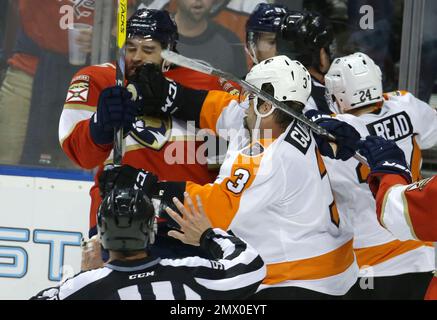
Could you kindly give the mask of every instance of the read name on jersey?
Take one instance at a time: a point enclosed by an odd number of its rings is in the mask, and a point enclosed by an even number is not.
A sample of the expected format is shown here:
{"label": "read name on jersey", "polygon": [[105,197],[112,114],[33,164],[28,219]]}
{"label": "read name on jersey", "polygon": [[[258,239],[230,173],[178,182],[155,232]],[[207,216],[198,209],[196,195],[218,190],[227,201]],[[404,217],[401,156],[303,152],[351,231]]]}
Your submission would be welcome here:
{"label": "read name on jersey", "polygon": [[407,113],[403,111],[387,117],[386,117],[371,123],[367,124],[367,128],[370,134],[379,136],[383,137],[388,140],[392,140],[397,141],[409,136],[413,135],[413,128],[411,120]]}
{"label": "read name on jersey", "polygon": [[300,151],[304,154],[306,154],[311,144],[312,139],[308,128],[304,125],[295,120],[292,124],[289,131],[288,132],[286,137],[285,140],[294,146]]}

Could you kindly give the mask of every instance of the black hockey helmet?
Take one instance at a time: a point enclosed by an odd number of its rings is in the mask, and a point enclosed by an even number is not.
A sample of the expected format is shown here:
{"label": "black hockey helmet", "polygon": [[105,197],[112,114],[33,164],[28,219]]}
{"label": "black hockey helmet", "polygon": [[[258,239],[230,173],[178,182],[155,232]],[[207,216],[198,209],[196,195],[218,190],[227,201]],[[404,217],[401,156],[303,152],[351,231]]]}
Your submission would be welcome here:
{"label": "black hockey helmet", "polygon": [[131,38],[137,36],[148,38],[159,41],[164,49],[174,50],[178,39],[178,32],[176,24],[169,14],[167,10],[143,9],[138,9],[127,22],[127,38]]}
{"label": "black hockey helmet", "polygon": [[246,48],[250,57],[255,64],[259,62],[254,50],[260,32],[265,32],[276,33],[280,28],[282,19],[286,14],[288,10],[286,7],[278,4],[259,3],[249,17],[246,23]]}
{"label": "black hockey helmet", "polygon": [[275,4],[259,3],[249,17],[246,23],[246,33],[253,32],[270,32],[274,33],[278,31],[281,25],[281,19],[285,16],[287,12],[287,8],[283,5]]}
{"label": "black hockey helmet", "polygon": [[297,60],[304,64],[307,68],[312,66],[318,69],[320,62],[320,49],[324,48],[330,57],[330,46],[333,41],[333,35],[332,28],[319,13],[308,11],[290,11],[283,19],[277,38],[277,46],[278,54],[283,54],[294,60]]}
{"label": "black hockey helmet", "polygon": [[103,200],[98,211],[98,221],[97,226],[102,245],[106,250],[123,251],[131,251],[142,250],[154,241],[154,235],[155,217],[154,208],[150,200],[142,190],[136,190],[132,188],[120,189],[114,188]]}

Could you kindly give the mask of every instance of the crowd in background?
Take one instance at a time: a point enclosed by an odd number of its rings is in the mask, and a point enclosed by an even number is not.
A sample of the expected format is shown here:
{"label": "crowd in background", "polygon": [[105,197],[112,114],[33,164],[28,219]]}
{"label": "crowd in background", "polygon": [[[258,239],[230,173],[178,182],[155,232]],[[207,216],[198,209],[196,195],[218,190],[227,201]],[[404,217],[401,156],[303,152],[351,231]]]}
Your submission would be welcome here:
{"label": "crowd in background", "polygon": [[[61,27],[60,22],[66,16],[63,7],[67,6],[73,9],[75,23],[93,25],[95,0],[43,0],[39,1],[25,0],[12,1],[0,0],[1,7],[5,9],[0,14],[0,164],[73,169],[78,169],[69,161],[60,148],[58,140],[58,123],[71,76],[85,65],[72,65],[69,60],[68,30]],[[332,50],[334,58],[357,51],[365,52],[381,67],[384,78],[384,92],[398,89],[404,0],[316,0],[277,0],[276,3],[285,4],[291,9],[305,9],[319,12],[332,23],[336,35]],[[204,60],[221,69],[243,77],[251,67],[251,62],[245,51],[245,22],[257,3],[275,1],[203,0],[209,8],[207,13],[194,14],[186,8],[187,0],[133,0],[128,2],[131,10],[141,7],[169,10],[178,25],[179,36],[177,50],[182,54],[192,58]],[[426,1],[419,87],[418,97],[428,102],[437,90],[435,86],[437,40],[432,27],[437,9],[435,1]],[[100,36],[84,30],[79,41],[80,48],[88,57],[85,63],[90,65],[90,58],[92,38]],[[361,25],[364,13],[360,10],[366,5],[371,6],[374,12],[373,29],[362,29]]]}

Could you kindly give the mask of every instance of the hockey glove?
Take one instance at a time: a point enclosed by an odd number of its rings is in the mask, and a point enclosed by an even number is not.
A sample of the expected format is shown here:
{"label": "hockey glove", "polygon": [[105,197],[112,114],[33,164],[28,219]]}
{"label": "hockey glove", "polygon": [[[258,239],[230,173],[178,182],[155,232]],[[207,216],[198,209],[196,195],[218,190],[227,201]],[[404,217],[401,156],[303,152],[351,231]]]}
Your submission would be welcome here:
{"label": "hockey glove", "polygon": [[159,66],[151,63],[148,63],[136,69],[135,75],[129,79],[129,82],[135,85],[139,92],[142,101],[143,115],[149,115],[172,114],[178,110],[177,101],[181,94],[183,87],[175,82],[167,80],[164,76]]}
{"label": "hockey glove", "polygon": [[133,99],[132,91],[135,88],[131,87],[131,91],[123,87],[115,86],[104,89],[101,93],[98,101],[97,112],[94,114],[89,123],[91,136],[93,140],[96,144],[109,144],[113,142],[114,132],[114,128],[118,128],[123,127],[124,133],[127,134],[132,128],[132,126],[135,121],[135,117],[139,115],[141,111],[141,103],[137,96]]}
{"label": "hockey glove", "polygon": [[322,113],[316,110],[310,110],[305,113],[306,117],[326,130],[336,138],[335,143],[337,146],[336,154],[330,144],[330,141],[324,137],[314,134],[317,144],[321,154],[330,158],[346,161],[354,155],[358,147],[357,143],[360,139],[360,135],[357,130],[347,123],[336,119],[328,115]]}
{"label": "hockey glove", "polygon": [[403,152],[396,144],[394,141],[388,140],[378,136],[367,136],[365,140],[360,141],[358,144],[360,154],[367,158],[371,171],[367,179],[370,188],[373,194],[376,194],[379,184],[379,177],[380,177],[386,174],[398,174],[405,178],[408,184],[412,182],[411,174]]}
{"label": "hockey glove", "polygon": [[124,165],[120,167],[115,167],[111,169],[103,171],[98,178],[99,183],[100,195],[102,199],[115,188],[120,189],[127,189],[131,188],[136,190],[140,189],[151,199],[156,192],[158,180],[157,176],[150,172],[145,171],[142,169],[137,169],[128,165]]}

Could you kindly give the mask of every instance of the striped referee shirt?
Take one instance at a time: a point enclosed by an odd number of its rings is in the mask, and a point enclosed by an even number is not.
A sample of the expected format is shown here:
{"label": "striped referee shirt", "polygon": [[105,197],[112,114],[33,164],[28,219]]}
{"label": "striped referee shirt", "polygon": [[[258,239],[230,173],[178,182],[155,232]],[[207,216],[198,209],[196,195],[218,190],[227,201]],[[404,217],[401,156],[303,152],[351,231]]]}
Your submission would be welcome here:
{"label": "striped referee shirt", "polygon": [[189,257],[181,259],[163,259],[151,257],[130,261],[112,261],[101,268],[80,273],[56,287],[45,289],[30,299],[47,300],[108,300],[188,300],[211,299],[244,299],[255,293],[258,286],[266,275],[266,269],[263,261],[257,252],[249,244],[217,228],[209,231],[206,236],[202,237],[201,246],[218,259],[212,260],[205,259],[198,257]]}

